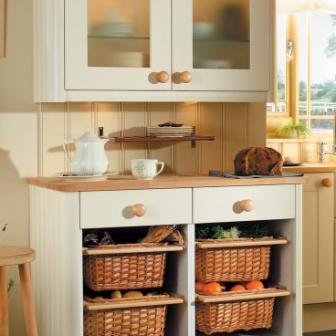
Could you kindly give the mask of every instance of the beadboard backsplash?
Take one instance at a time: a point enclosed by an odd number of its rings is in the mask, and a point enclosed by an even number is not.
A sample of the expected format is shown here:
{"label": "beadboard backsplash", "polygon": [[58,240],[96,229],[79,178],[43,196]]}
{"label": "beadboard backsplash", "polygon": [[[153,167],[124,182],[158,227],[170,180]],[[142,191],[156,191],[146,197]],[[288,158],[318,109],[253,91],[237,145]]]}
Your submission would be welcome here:
{"label": "beadboard backsplash", "polygon": [[110,142],[106,145],[109,161],[109,171],[121,174],[129,173],[131,158],[154,158],[164,161],[166,165],[165,173],[195,173],[199,174],[206,173],[211,169],[219,169],[231,171],[233,167],[233,159],[237,151],[248,146],[264,146],[266,141],[266,118],[265,105],[260,103],[98,103],[64,103],[60,104],[40,104],[39,117],[39,175],[46,176],[69,170],[70,163],[63,150],[63,144],[79,137],[86,129],[91,128],[97,130],[99,126],[103,126],[105,135],[114,136],[132,136],[145,134],[145,127],[168,121],[176,121],[188,125],[196,126],[197,133],[203,135],[214,135],[217,139],[213,142],[198,142],[196,148],[192,148],[189,142],[174,144],[119,144]]}

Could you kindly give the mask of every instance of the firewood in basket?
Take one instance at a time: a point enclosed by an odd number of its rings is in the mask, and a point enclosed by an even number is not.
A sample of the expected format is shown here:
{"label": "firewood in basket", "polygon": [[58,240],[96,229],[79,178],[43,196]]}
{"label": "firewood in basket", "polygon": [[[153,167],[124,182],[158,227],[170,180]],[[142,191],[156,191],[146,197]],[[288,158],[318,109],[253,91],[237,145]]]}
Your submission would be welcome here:
{"label": "firewood in basket", "polygon": [[142,243],[159,243],[163,241],[173,232],[174,228],[173,226],[159,226],[155,227],[150,227],[148,231],[147,236],[141,240],[139,241]]}
{"label": "firewood in basket", "polygon": [[183,245],[184,243],[184,239],[180,231],[176,229],[174,229],[174,230],[168,237],[163,240],[166,242],[170,242],[177,243],[179,245]]}

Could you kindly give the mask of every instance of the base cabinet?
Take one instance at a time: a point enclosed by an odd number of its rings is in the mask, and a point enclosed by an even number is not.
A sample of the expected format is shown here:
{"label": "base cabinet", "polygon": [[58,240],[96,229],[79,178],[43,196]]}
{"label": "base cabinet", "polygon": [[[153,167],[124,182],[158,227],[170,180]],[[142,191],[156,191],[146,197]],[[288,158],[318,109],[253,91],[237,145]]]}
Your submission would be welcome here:
{"label": "base cabinet", "polygon": [[303,186],[303,304],[334,302],[334,264],[335,260],[334,253],[334,188],[333,183],[334,179],[333,174],[307,174],[305,183]]}
{"label": "base cabinet", "polygon": [[[163,219],[168,217],[172,224],[178,224],[185,238],[184,248],[168,258],[165,280],[163,289],[169,293],[179,293],[183,298],[179,305],[169,307],[165,336],[204,336],[196,331],[197,307],[200,303],[211,304],[209,300],[216,299],[220,307],[222,302],[212,296],[206,297],[206,302],[195,291],[196,228],[208,222],[226,224],[239,223],[267,222],[275,235],[287,238],[285,245],[272,246],[269,277],[265,281],[266,286],[273,285],[282,285],[288,296],[276,298],[275,309],[272,321],[260,335],[295,336],[302,336],[302,303],[301,206],[302,187],[293,183],[285,185],[254,186],[200,187],[160,189],[77,192],[61,192],[35,186],[30,186],[30,200],[31,246],[37,250],[37,259],[32,266],[32,271],[40,335],[45,336],[85,336],[84,327],[87,289],[84,285],[83,257],[86,253],[82,245],[83,236],[91,229],[108,229],[116,232],[138,230],[146,226],[166,223]],[[141,221],[128,216],[124,210],[130,206],[141,203],[146,210]],[[261,204],[265,197],[276,199],[278,195],[282,199],[280,212],[274,212]],[[247,295],[247,301],[271,298],[268,292],[259,295],[257,299]],[[220,199],[224,206],[218,205],[215,210],[212,195]],[[236,308],[236,300],[231,297],[227,302]],[[174,204],[182,209],[174,213],[170,206]],[[240,204],[240,210],[232,210],[232,204]],[[251,205],[247,210],[241,206],[247,202]],[[243,325],[247,325],[244,316],[239,318]],[[131,334],[122,332],[113,335],[128,336]],[[200,217],[202,213],[207,213],[209,218]],[[246,217],[242,217],[242,212],[251,213]],[[231,335],[241,335],[239,331]],[[171,196],[171,205],[167,205]],[[216,315],[220,321],[222,315]],[[247,310],[242,309],[243,316]],[[286,199],[292,201],[287,204]],[[169,209],[171,214],[166,214]]]}

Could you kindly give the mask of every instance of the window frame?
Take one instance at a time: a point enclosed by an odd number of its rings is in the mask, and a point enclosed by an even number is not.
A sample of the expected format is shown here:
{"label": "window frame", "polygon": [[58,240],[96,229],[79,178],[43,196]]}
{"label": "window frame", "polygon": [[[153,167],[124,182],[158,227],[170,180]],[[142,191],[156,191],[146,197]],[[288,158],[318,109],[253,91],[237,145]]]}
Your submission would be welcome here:
{"label": "window frame", "polygon": [[[312,115],[312,94],[311,90],[312,78],[312,61],[311,50],[312,43],[311,16],[307,14],[307,49],[305,54],[307,55],[307,98],[306,102],[307,106],[307,115],[300,115],[299,85],[300,85],[299,71],[300,59],[298,44],[299,36],[298,37],[299,25],[297,15],[293,14],[287,14],[286,42],[293,41],[293,53],[289,60],[287,55],[286,78],[286,97],[285,101],[286,107],[286,111],[282,112],[277,112],[277,105],[279,104],[278,95],[278,68],[277,64],[278,60],[278,55],[275,51],[275,66],[274,101],[272,104],[272,112],[268,112],[268,117],[284,117],[292,118],[294,123],[299,123],[299,120],[307,120],[307,126],[311,131],[312,120],[334,120],[335,116],[333,115]],[[316,138],[328,139],[333,137],[333,132],[317,133],[311,133]],[[276,42],[278,40],[276,34]]]}
{"label": "window frame", "polygon": [[[307,111],[307,115],[300,115],[299,112],[300,101],[299,100],[299,77],[298,73],[299,69],[300,56],[296,49],[295,56],[295,65],[296,79],[297,79],[294,83],[297,92],[296,103],[297,105],[292,116],[295,123],[299,123],[300,120],[306,120],[306,125],[309,130],[311,130],[312,134],[315,138],[322,138],[324,139],[333,138],[333,132],[317,133],[312,133],[312,120],[334,120],[336,116],[332,115],[312,115],[312,106],[313,108],[312,99],[312,57],[311,53],[312,49],[312,25],[311,14],[307,14],[306,22],[307,28],[307,48],[306,52],[307,56],[307,96],[306,101]],[[298,23],[297,19],[295,15],[291,15],[293,18],[293,23],[292,27],[296,30],[293,34],[294,41],[294,45],[297,46],[298,44]],[[293,81],[289,84],[293,86]]]}
{"label": "window frame", "polygon": [[[311,16],[307,14],[307,24],[308,28],[307,33],[307,49],[305,54],[307,55],[307,98],[306,102],[307,106],[307,115],[300,115],[300,94],[299,87],[300,83],[299,72],[300,65],[299,44],[299,29],[298,16],[295,14],[287,14],[286,31],[286,41],[293,41],[293,52],[289,60],[287,55],[286,78],[286,99],[283,101],[278,101],[278,62],[277,43],[275,43],[274,86],[273,102],[267,104],[267,117],[282,120],[291,118],[294,123],[299,123],[300,120],[306,120],[306,125],[311,130],[312,120],[336,120],[336,115],[312,115],[313,104],[311,99],[312,97],[311,87],[312,81],[312,56],[311,58],[312,49]],[[326,131],[321,133],[311,133],[314,138],[326,140],[332,140],[333,136],[333,132]],[[278,113],[277,106],[279,102],[285,102],[286,106],[286,111]],[[276,24],[276,32],[278,28]]]}
{"label": "window frame", "polygon": [[[273,92],[274,101],[267,104],[269,108],[271,108],[273,112],[268,112],[268,117],[290,117],[291,113],[291,101],[290,97],[291,97],[290,87],[291,69],[290,65],[291,61],[288,60],[286,55],[286,69],[285,92],[285,100],[279,100],[278,95],[278,55],[277,51],[278,39],[278,26],[277,24],[278,20],[276,20],[275,29],[275,42],[274,61],[274,87]],[[289,15],[286,15],[286,51],[287,49],[287,44],[290,38],[290,32]],[[278,105],[285,103],[285,111],[281,112],[278,111]]]}

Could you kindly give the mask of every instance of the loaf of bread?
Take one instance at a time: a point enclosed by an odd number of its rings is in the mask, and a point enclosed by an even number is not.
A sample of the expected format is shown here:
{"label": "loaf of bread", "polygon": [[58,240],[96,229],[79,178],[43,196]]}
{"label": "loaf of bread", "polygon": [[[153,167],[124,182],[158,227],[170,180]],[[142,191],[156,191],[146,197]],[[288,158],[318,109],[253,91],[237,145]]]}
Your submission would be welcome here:
{"label": "loaf of bread", "polygon": [[242,150],[236,155],[234,163],[235,169],[235,174],[241,176],[255,175],[274,176],[282,174],[283,160],[282,155],[274,149],[265,147],[251,147]]}

